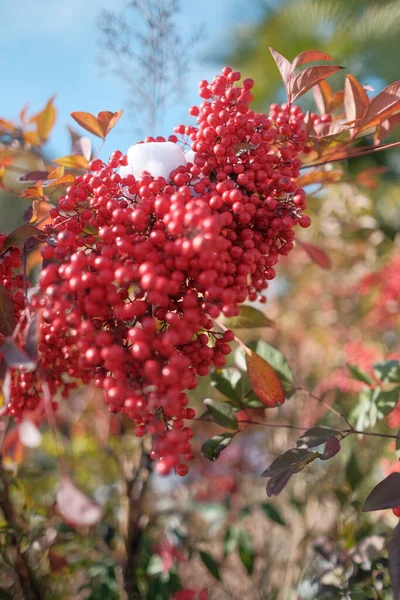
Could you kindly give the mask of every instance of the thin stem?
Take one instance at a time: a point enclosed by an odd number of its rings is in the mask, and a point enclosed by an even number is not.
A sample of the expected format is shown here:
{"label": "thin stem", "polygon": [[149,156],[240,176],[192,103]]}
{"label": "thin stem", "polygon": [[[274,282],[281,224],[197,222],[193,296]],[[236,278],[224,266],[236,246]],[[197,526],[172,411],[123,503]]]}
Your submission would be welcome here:
{"label": "thin stem", "polygon": [[315,167],[322,166],[329,163],[336,162],[349,159],[354,158],[362,157],[376,152],[385,150],[394,147],[400,146],[400,141],[393,143],[371,148],[367,146],[362,149],[361,150],[334,158],[327,157],[326,160],[311,164],[306,164],[300,168],[303,169]]}

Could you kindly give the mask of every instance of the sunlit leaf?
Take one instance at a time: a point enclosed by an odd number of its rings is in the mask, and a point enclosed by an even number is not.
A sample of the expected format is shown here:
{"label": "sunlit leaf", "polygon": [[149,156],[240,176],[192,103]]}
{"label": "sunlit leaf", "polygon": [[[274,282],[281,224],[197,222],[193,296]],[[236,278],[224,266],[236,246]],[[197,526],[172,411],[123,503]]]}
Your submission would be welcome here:
{"label": "sunlit leaf", "polygon": [[24,141],[32,146],[40,146],[42,142],[42,141],[37,131],[24,131],[23,134]]}
{"label": "sunlit leaf", "polygon": [[263,327],[271,327],[275,325],[263,312],[253,307],[245,305],[241,305],[239,315],[232,317],[221,317],[221,321],[228,329],[247,329]]}
{"label": "sunlit leaf", "polygon": [[291,86],[290,81],[292,69],[292,64],[284,57],[276,51],[271,48],[268,48],[278,68],[280,73],[286,90],[287,96],[290,101],[291,98]]}
{"label": "sunlit leaf", "polygon": [[400,361],[392,359],[373,364],[373,366],[375,375],[379,380],[383,382],[396,383],[400,383]]}
{"label": "sunlit leaf", "polygon": [[250,348],[267,361],[284,381],[291,383],[293,382],[293,374],[287,361],[282,352],[275,347],[264,340],[260,340],[255,344],[249,344]]}
{"label": "sunlit leaf", "polygon": [[330,61],[334,59],[331,56],[323,52],[314,50],[309,50],[303,52],[299,54],[293,59],[292,66],[292,70],[304,64],[316,61]]}
{"label": "sunlit leaf", "polygon": [[43,186],[43,182],[39,181],[36,185],[28,188],[22,192],[21,197],[28,199],[35,199],[39,200],[44,198]]}
{"label": "sunlit leaf", "polygon": [[338,66],[317,66],[315,67],[310,67],[303,70],[296,78],[293,83],[293,96],[292,100],[294,101],[304,94],[319,82],[327,78],[342,68]]}
{"label": "sunlit leaf", "polygon": [[374,379],[367,373],[361,369],[358,365],[347,364],[347,367],[355,379],[363,382],[369,385],[376,383]]}
{"label": "sunlit leaf", "polygon": [[72,112],[71,115],[74,120],[85,129],[91,133],[101,138],[104,138],[104,133],[102,128],[97,118],[93,115],[89,113],[83,112]]}
{"label": "sunlit leaf", "polygon": [[268,362],[258,354],[249,349],[245,349],[245,353],[247,369],[247,373],[250,383],[252,389],[265,406],[270,408],[275,407],[284,402],[285,398],[285,393],[280,379],[276,372]]}
{"label": "sunlit leaf", "polygon": [[71,155],[52,160],[57,164],[68,168],[79,169],[88,169],[88,162],[84,156],[78,155]]}
{"label": "sunlit leaf", "polygon": [[400,111],[400,80],[387,86],[379,95],[372,99],[363,120],[362,130],[368,129],[376,125],[381,122],[386,118]]}
{"label": "sunlit leaf", "polygon": [[53,104],[54,98],[51,98],[46,105],[46,107],[39,114],[37,120],[37,128],[38,134],[42,141],[46,141],[48,138],[56,120],[56,110]]}
{"label": "sunlit leaf", "polygon": [[347,122],[353,122],[362,120],[369,106],[369,99],[365,90],[363,87],[353,75],[347,74],[345,83],[344,94],[344,102],[346,118]]}
{"label": "sunlit leaf", "polygon": [[117,112],[103,111],[98,114],[97,119],[101,128],[103,133],[103,137],[105,138],[111,130],[116,124],[123,115],[123,111],[122,109]]}
{"label": "sunlit leaf", "polygon": [[329,83],[324,80],[312,88],[313,90],[314,100],[321,115],[324,115],[330,113],[331,101],[332,103],[333,95],[332,89]]}

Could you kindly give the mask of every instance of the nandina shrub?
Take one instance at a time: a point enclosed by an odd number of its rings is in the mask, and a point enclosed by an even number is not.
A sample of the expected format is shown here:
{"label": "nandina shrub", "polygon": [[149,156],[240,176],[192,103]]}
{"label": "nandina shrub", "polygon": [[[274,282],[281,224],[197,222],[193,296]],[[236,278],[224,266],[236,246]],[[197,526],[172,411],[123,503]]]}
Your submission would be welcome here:
{"label": "nandina shrub", "polygon": [[[292,63],[271,51],[284,79],[288,100],[281,105],[272,104],[268,115],[250,109],[252,82],[226,66],[211,82],[199,82],[200,105],[188,109],[197,125],[178,125],[169,139],[149,137],[124,153],[116,150],[108,161],[77,155],[55,159],[56,167],[30,176],[39,181],[22,195],[35,201],[27,224],[0,239],[0,286],[4,415],[32,430],[45,418],[54,426],[58,402],[67,402],[73,388],[90,383],[101,389],[108,409],[133,423],[136,436],[152,438],[147,456],[156,463],[157,473],[185,476],[194,454],[191,444],[196,409],[189,405],[191,391],[212,371],[229,402],[207,399],[205,416],[229,431],[203,443],[203,455],[214,461],[240,431],[252,424],[249,409],[278,406],[297,389],[290,369],[281,352],[265,344],[246,347],[232,331],[253,322],[264,327],[269,321],[253,308],[240,306],[246,301],[265,303],[269,280],[274,280],[279,259],[293,251],[297,229],[309,227],[305,186],[315,183],[330,183],[331,177],[323,165],[377,150],[396,122],[399,106],[399,84],[393,84],[371,101],[357,79],[347,76],[344,95],[334,94],[325,79],[340,68],[335,66],[301,67],[310,62],[332,60],[326,54],[311,50],[296,57]],[[351,426],[345,431],[316,427],[302,436],[297,446],[276,459],[265,472],[268,496],[280,493],[292,475],[317,458],[328,460],[340,451],[342,439],[358,430]],[[58,494],[58,507],[66,523],[91,526],[101,519],[101,511],[64,476]],[[235,339],[245,356],[248,390],[243,396],[234,396],[219,379]],[[123,113],[104,112],[95,117],[87,113],[73,113],[74,120],[103,140]],[[399,388],[394,364],[394,390],[382,389],[389,379],[382,368],[372,383],[359,368],[358,379],[368,384],[372,396],[393,409],[397,401]],[[30,290],[25,257],[39,245],[43,262],[37,287]],[[51,221],[36,227],[38,204],[49,200],[54,187],[62,188],[63,194],[48,211]],[[314,86],[321,114],[305,113],[293,102]],[[135,529],[128,531],[125,587],[131,595],[134,566],[130,544]],[[330,267],[329,257],[320,249],[306,242],[301,244],[315,262],[324,268]],[[46,140],[48,132],[39,129],[54,118],[51,101],[42,112],[46,118],[36,119],[38,139]],[[374,145],[355,149],[351,146],[367,133],[375,133]],[[389,507],[395,508],[400,502],[390,497]],[[196,597],[197,592],[186,590],[186,597]],[[322,452],[309,449],[324,445]],[[310,168],[304,177],[299,170]]]}

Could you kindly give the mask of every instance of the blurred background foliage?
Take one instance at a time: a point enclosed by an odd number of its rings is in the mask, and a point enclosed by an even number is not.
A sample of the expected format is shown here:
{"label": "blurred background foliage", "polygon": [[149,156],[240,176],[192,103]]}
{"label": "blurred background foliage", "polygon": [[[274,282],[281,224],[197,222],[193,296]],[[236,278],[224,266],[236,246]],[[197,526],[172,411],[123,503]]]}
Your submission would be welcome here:
{"label": "blurred background foliage", "polygon": [[[181,600],[199,598],[205,588],[211,600],[311,600],[319,598],[391,600],[385,545],[397,520],[390,511],[363,514],[360,507],[371,489],[386,473],[399,468],[398,454],[391,441],[353,436],[343,442],[341,454],[325,464],[318,460],[295,477],[277,499],[268,500],[260,473],[281,453],[295,444],[299,432],[289,428],[248,426],[213,464],[199,454],[202,442],[223,430],[214,424],[198,421],[195,428],[197,459],[187,477],[162,479],[152,473],[140,518],[142,534],[136,597],[152,600],[166,600],[182,588],[194,591]],[[399,351],[399,304],[391,304],[389,312],[377,312],[384,283],[370,287],[365,294],[359,290],[363,278],[390,265],[399,254],[400,208],[400,154],[394,150],[341,164],[345,174],[340,181],[322,189],[309,188],[309,212],[313,226],[300,237],[324,249],[332,260],[332,269],[324,270],[313,263],[300,244],[280,265],[278,282],[270,287],[268,305],[260,307],[276,326],[237,332],[244,342],[264,338],[282,351],[294,373],[296,383],[314,392],[337,411],[349,416],[356,405],[359,387],[350,385],[345,365],[353,361],[366,369],[375,361]],[[92,529],[65,524],[55,509],[56,487],[59,480],[59,451],[50,430],[43,427],[43,444],[33,451],[23,447],[11,426],[4,445],[5,467],[11,478],[11,493],[18,513],[18,530],[12,532],[0,517],[0,598],[17,600],[22,597],[13,573],[10,539],[16,535],[41,580],[45,599],[84,598],[89,600],[123,598],[122,569],[126,468],[136,469],[141,450],[129,423],[109,415],[96,391],[81,388],[69,404],[64,403],[57,417],[65,463],[76,484],[104,507],[104,520]],[[400,3],[396,0],[280,0],[261,3],[259,23],[232,32],[233,48],[219,57],[256,80],[255,98],[258,108],[266,110],[270,102],[283,100],[280,77],[268,51],[269,45],[290,59],[306,48],[326,51],[362,81],[379,89],[399,77]],[[33,147],[18,135],[4,131],[0,138],[0,150],[14,153],[12,164],[4,167],[3,181],[7,189],[0,190],[1,229],[7,233],[19,225],[28,203],[16,195],[29,185],[16,181],[22,172],[42,169],[48,160],[45,147]],[[317,420],[336,428],[344,424],[317,399],[299,391],[278,410],[254,409],[255,420],[310,428]],[[193,393],[193,402],[201,415],[204,397],[224,398],[208,380]],[[400,422],[397,415],[379,422],[376,431],[393,434]],[[390,284],[400,280],[400,271],[389,271]],[[356,182],[358,175],[370,167],[372,176]],[[374,175],[375,167],[387,168],[378,180]],[[343,83],[342,73],[332,83]],[[234,354],[229,365],[237,369]]]}

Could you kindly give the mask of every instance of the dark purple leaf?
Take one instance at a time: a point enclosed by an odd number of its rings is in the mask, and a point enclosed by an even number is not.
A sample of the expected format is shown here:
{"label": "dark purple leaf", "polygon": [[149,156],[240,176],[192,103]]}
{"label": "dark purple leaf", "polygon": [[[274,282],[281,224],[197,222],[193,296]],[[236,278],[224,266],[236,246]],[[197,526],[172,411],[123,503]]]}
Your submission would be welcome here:
{"label": "dark purple leaf", "polygon": [[333,457],[339,452],[341,448],[340,441],[335,437],[331,437],[326,442],[324,451],[321,457],[322,460],[327,460]]}
{"label": "dark purple leaf", "polygon": [[23,215],[23,219],[25,223],[30,223],[31,220],[33,216],[33,204],[32,204],[28,206]]}
{"label": "dark purple leaf", "polygon": [[279,474],[271,477],[266,487],[266,491],[268,496],[277,495],[282,491],[292,476],[295,472],[296,467],[292,466],[290,469]]}
{"label": "dark purple leaf", "polygon": [[42,180],[46,180],[48,176],[48,171],[37,170],[26,173],[19,178],[18,181],[25,182],[36,182]]}
{"label": "dark purple leaf", "polygon": [[298,464],[307,459],[310,454],[309,450],[296,448],[297,449],[291,449],[287,451],[283,454],[276,458],[274,462],[262,473],[262,477],[270,477],[282,474],[293,466],[297,467]]}
{"label": "dark purple leaf", "polygon": [[388,545],[389,570],[392,584],[393,600],[400,600],[400,524],[398,524],[395,529],[392,537]]}
{"label": "dark purple leaf", "polygon": [[316,426],[306,431],[299,439],[296,443],[298,448],[310,448],[318,446],[324,443],[338,434],[338,431],[326,426]]}
{"label": "dark purple leaf", "polygon": [[5,361],[9,368],[17,369],[21,369],[25,371],[30,371],[34,369],[37,363],[30,357],[24,351],[19,348],[13,339],[9,337],[10,338],[6,338],[4,342],[0,348],[0,351],[3,355]]}
{"label": "dark purple leaf", "polygon": [[30,238],[35,237],[44,238],[44,233],[35,226],[26,224],[16,229],[8,235],[5,241],[2,250],[2,254],[9,248],[13,246],[20,246],[27,242]]}
{"label": "dark purple leaf", "polygon": [[395,508],[400,505],[400,473],[395,472],[392,473],[377,485],[372,491],[366,500],[363,507],[362,511],[367,512],[379,510],[383,510],[391,508]]}

